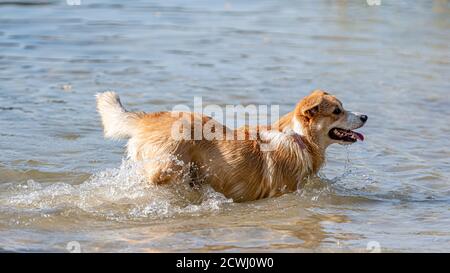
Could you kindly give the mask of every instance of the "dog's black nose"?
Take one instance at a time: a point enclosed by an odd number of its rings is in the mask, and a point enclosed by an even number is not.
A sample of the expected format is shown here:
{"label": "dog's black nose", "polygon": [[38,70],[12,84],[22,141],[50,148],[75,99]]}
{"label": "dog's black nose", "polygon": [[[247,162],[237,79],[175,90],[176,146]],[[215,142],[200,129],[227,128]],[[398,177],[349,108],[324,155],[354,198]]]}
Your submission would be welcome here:
{"label": "dog's black nose", "polygon": [[368,119],[368,116],[366,115],[361,115],[360,117],[361,121],[365,123]]}

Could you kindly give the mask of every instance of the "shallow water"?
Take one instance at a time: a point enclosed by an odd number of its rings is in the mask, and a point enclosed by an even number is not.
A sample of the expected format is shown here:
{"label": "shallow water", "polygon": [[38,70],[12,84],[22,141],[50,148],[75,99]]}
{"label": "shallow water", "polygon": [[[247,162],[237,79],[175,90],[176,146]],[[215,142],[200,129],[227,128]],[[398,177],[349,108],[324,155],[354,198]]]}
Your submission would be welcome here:
{"label": "shallow water", "polygon": [[[0,2],[0,251],[63,251],[75,241],[85,251],[346,251],[366,252],[379,245],[382,251],[450,251],[450,130],[448,118],[450,114],[450,12],[449,1],[382,1],[381,6],[370,7],[363,1],[161,1],[157,5],[143,1],[81,1],[81,6],[69,6],[63,1],[27,1]],[[364,112],[369,115],[369,122],[362,130],[367,140],[349,147],[335,146],[329,148],[326,165],[318,179],[311,180],[304,189],[281,197],[242,204],[234,203],[208,188],[201,197],[181,186],[177,190],[154,187],[145,183],[136,171],[139,167],[122,160],[125,143],[104,140],[95,107],[94,93],[110,89],[116,90],[129,108],[150,111],[169,110],[176,104],[193,104],[193,96],[202,96],[204,104],[279,104],[283,113],[290,111],[299,99],[314,88],[323,88],[337,95],[348,109]]]}

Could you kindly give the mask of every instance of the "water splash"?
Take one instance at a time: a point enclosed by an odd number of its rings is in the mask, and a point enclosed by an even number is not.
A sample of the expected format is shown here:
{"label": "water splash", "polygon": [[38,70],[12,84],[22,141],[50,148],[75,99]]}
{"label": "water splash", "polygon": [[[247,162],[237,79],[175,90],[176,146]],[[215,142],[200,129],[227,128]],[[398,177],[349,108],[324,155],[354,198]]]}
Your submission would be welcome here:
{"label": "water splash", "polygon": [[352,167],[350,157],[350,152],[347,146],[345,146],[346,156],[344,163],[344,170],[342,173],[331,179],[327,178],[325,174],[320,172],[316,175],[318,176],[308,177],[300,183],[296,193],[299,196],[303,199],[309,200],[315,202],[325,197],[334,196],[342,187],[341,183],[347,179],[352,173]]}
{"label": "water splash", "polygon": [[350,202],[357,200],[359,201],[382,202],[392,202],[396,203],[403,202],[443,202],[448,203],[450,199],[447,191],[438,192],[433,189],[423,186],[402,181],[393,175],[383,173],[381,174],[365,166],[363,167],[353,164],[350,154],[350,148],[346,146],[345,149],[346,152],[343,167],[343,172],[332,178],[328,178],[324,173],[319,173],[317,177],[309,178],[302,189],[297,192],[302,197],[312,201],[328,199],[334,200],[338,199],[341,201],[345,199]]}
{"label": "water splash", "polygon": [[166,217],[174,215],[204,211],[219,210],[222,204],[233,202],[207,186],[195,190],[182,180],[171,186],[159,186],[148,183],[142,173],[142,165],[124,160],[119,168],[104,170],[93,175],[86,181],[78,185],[74,185],[66,183],[57,183],[45,184],[30,180],[25,183],[3,185],[0,197],[0,207],[4,210],[43,214],[48,213],[65,212],[77,210],[93,215],[119,221],[126,220],[139,220],[139,218],[159,217]]}

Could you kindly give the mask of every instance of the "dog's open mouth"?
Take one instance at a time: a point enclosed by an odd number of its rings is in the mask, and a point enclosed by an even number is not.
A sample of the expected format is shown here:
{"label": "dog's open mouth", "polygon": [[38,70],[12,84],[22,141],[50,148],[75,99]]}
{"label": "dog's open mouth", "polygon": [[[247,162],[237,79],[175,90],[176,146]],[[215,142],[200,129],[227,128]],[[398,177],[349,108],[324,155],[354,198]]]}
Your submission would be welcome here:
{"label": "dog's open mouth", "polygon": [[335,140],[343,141],[346,142],[350,142],[352,143],[357,141],[358,140],[362,141],[364,140],[364,136],[360,133],[354,131],[338,128],[334,128],[329,131],[329,137]]}

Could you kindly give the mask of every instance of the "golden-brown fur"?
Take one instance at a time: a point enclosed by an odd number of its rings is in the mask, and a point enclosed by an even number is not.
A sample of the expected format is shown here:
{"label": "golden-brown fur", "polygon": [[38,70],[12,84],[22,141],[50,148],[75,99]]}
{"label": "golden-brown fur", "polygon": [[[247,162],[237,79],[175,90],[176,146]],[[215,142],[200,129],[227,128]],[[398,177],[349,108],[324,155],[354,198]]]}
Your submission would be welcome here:
{"label": "golden-brown fur", "polygon": [[[295,191],[303,179],[318,172],[325,160],[325,149],[332,143],[343,143],[327,136],[330,129],[337,126],[346,129],[354,129],[363,125],[358,123],[352,113],[344,111],[339,115],[333,113],[337,107],[342,108],[341,102],[325,92],[317,90],[300,101],[292,112],[285,115],[278,121],[268,128],[256,128],[246,127],[232,130],[206,116],[192,113],[178,113],[170,112],[148,113],[136,113],[128,112],[123,108],[117,95],[111,91],[97,95],[98,109],[102,118],[106,136],[114,138],[130,138],[128,145],[128,155],[133,160],[144,162],[147,177],[152,183],[165,184],[175,181],[187,172],[194,183],[207,183],[227,197],[239,202],[277,196],[287,192]],[[213,132],[218,130],[229,136],[245,135],[245,140],[235,140],[219,139],[207,140],[204,135],[200,139],[192,140],[195,134],[194,123],[204,125],[208,123],[212,124]],[[189,139],[174,139],[173,132],[174,124],[180,121],[180,116],[192,122],[188,129]],[[261,148],[266,143],[272,144],[273,150],[267,152]],[[249,137],[255,132],[256,138]]]}

